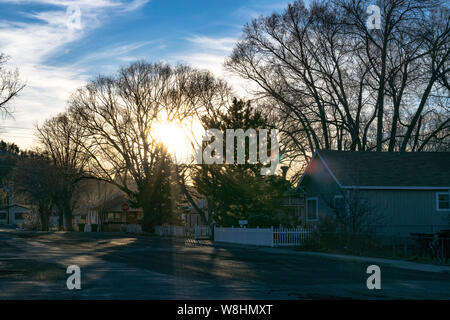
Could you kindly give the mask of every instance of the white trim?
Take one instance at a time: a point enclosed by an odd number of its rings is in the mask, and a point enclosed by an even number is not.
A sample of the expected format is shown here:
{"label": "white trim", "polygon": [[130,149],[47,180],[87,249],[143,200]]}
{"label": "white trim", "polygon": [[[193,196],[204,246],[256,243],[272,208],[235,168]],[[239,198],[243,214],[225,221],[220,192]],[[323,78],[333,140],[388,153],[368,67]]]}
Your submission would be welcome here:
{"label": "white trim", "polygon": [[421,186],[410,186],[412,187],[404,186],[342,186],[343,189],[364,189],[385,190],[446,190],[450,189],[450,186],[446,187],[441,187]]}
{"label": "white trim", "polygon": [[436,211],[441,212],[450,212],[450,208],[446,209],[443,209],[439,208],[439,195],[444,194],[444,195],[448,195],[449,197],[449,205],[450,203],[450,191],[448,192],[436,192]]}
{"label": "white trim", "polygon": [[[319,204],[318,197],[307,197],[306,200],[306,213],[305,217],[306,221],[317,221],[319,220],[318,207]],[[311,200],[315,200],[316,202],[316,219],[309,219],[308,216],[308,201],[310,201]]]}
{"label": "white trim", "polygon": [[341,189],[342,187],[342,185],[338,180],[326,163],[318,151],[317,154],[320,159],[327,170],[332,177],[338,185]]}

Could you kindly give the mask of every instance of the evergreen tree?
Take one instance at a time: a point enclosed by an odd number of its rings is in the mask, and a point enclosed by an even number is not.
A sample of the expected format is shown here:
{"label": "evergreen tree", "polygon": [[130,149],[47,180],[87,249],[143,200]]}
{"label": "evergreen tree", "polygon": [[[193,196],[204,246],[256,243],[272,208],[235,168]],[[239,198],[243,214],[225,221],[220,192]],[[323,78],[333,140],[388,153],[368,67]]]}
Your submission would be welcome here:
{"label": "evergreen tree", "polygon": [[[248,220],[249,227],[277,225],[284,222],[280,204],[285,191],[289,189],[289,182],[276,175],[264,176],[260,174],[261,163],[253,164],[248,163],[249,155],[249,139],[246,137],[245,148],[245,164],[236,164],[237,147],[235,142],[234,148],[235,156],[235,164],[225,164],[226,147],[225,142],[223,151],[224,159],[223,164],[201,165],[195,168],[192,176],[194,184],[198,192],[208,200],[208,208],[213,220],[219,225],[224,226],[238,225],[238,220]],[[220,112],[213,116],[204,116],[201,120],[204,128],[219,129],[226,138],[226,129],[256,129],[268,129],[272,127],[268,119],[260,112],[252,108],[249,102],[234,99],[230,109],[225,112]]]}

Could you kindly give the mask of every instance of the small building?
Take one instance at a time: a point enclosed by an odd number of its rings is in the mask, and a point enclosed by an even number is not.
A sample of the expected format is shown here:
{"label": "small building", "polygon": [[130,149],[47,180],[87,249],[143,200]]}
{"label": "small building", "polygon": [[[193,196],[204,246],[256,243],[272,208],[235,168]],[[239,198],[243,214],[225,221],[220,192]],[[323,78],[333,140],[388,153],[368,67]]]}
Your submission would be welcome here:
{"label": "small building", "polygon": [[100,226],[100,231],[113,231],[113,232],[125,230],[127,225],[141,225],[143,218],[143,210],[140,208],[132,208],[129,204],[127,197],[123,193],[118,193],[109,198],[110,199],[100,201],[84,212],[74,215],[74,220],[76,224],[81,223],[81,224],[96,225]]}
{"label": "small building", "polygon": [[[12,205],[0,208],[0,225],[4,225],[8,224],[13,225],[19,225],[23,223],[25,219],[25,215],[30,213],[30,209],[24,206],[15,204],[16,205]],[[9,218],[8,220],[8,216],[9,214]]]}
{"label": "small building", "polygon": [[305,197],[304,206],[300,206],[302,221],[307,225],[316,225],[328,215],[334,215],[337,208],[341,207],[349,214],[349,201],[358,201],[366,206],[367,210],[371,210],[371,216],[379,217],[378,222],[373,222],[376,233],[391,235],[408,235],[412,233],[433,233],[450,227],[450,152],[428,152],[412,153],[341,151],[319,150],[313,156],[298,184],[297,188],[303,192]]}
{"label": "small building", "polygon": [[[188,205],[184,214],[183,212],[181,216],[186,227],[191,228],[205,224],[202,220],[201,216],[193,205]],[[205,219],[208,220],[208,202],[206,198],[199,199],[201,200],[196,201],[196,206],[205,213]]]}

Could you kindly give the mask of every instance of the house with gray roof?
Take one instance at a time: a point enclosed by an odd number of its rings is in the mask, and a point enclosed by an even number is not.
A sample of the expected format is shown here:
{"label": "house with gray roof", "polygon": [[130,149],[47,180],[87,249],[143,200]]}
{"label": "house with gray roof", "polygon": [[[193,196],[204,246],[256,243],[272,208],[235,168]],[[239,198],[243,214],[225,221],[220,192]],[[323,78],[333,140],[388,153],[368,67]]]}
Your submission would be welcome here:
{"label": "house with gray roof", "polygon": [[412,233],[431,233],[450,228],[450,152],[433,152],[410,153],[343,151],[319,150],[314,154],[296,188],[303,193],[305,199],[299,210],[302,220],[307,225],[316,225],[328,216],[336,213],[336,208],[342,207],[348,212],[348,204],[350,200],[356,198],[371,211],[371,215],[380,218],[373,222],[375,231],[380,234],[395,235],[408,235]]}

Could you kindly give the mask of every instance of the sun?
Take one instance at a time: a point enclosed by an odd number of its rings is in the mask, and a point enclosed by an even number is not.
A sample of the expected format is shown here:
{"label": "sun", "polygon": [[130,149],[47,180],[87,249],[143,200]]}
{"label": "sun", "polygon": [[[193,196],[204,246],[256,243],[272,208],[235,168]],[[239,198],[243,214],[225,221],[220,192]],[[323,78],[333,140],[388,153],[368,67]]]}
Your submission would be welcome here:
{"label": "sun", "polygon": [[176,162],[183,161],[192,154],[191,140],[190,137],[189,130],[186,126],[179,122],[173,121],[161,121],[153,125],[151,132],[151,136],[154,140],[163,144],[167,147],[168,151],[173,157]]}

